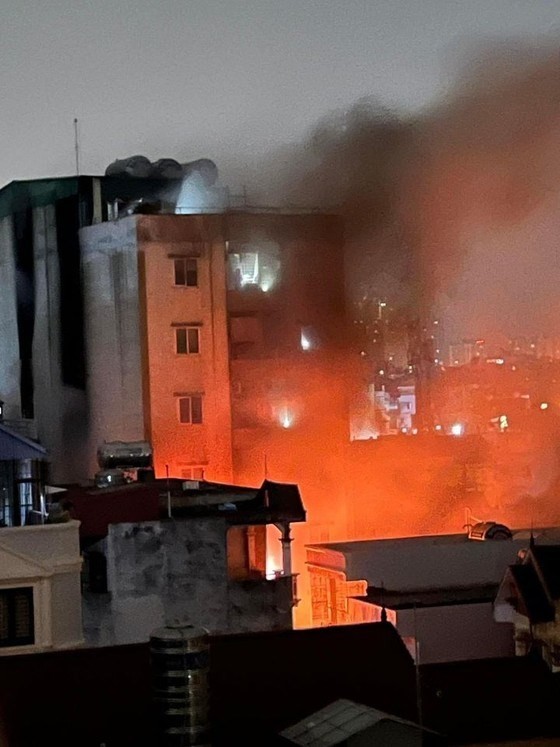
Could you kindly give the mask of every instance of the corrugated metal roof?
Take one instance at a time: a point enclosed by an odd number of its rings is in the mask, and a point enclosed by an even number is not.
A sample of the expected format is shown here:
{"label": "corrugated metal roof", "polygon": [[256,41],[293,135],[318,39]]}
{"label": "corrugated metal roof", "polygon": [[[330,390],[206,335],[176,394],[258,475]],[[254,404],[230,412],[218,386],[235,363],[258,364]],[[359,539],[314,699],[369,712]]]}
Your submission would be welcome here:
{"label": "corrugated metal roof", "polygon": [[332,747],[336,745],[345,744],[350,737],[377,725],[381,722],[394,723],[406,726],[417,732],[421,731],[421,726],[385,713],[374,708],[345,699],[340,699],[335,702],[309,716],[309,717],[281,732],[282,736],[300,747]]}
{"label": "corrugated metal roof", "polygon": [[14,460],[37,459],[46,459],[46,450],[41,445],[22,436],[12,431],[6,427],[0,424],[0,461]]}

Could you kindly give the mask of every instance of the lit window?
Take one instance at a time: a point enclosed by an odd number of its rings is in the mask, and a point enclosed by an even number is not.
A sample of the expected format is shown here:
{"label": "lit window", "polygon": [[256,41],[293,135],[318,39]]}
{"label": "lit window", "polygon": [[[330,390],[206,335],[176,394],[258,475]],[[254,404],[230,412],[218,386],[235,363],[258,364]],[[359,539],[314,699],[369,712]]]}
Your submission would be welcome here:
{"label": "lit window", "polygon": [[203,422],[202,417],[202,395],[189,395],[187,396],[178,397],[178,410],[179,422],[185,424],[200,424]]}
{"label": "lit window", "polygon": [[272,242],[263,241],[256,244],[240,244],[236,242],[228,242],[228,290],[239,290],[245,288],[258,288],[265,293],[269,291],[277,284],[280,270],[279,247]]}
{"label": "lit window", "polygon": [[176,353],[181,355],[192,354],[196,354],[200,352],[199,327],[179,327],[175,329],[175,339]]}
{"label": "lit window", "polygon": [[198,264],[196,259],[184,257],[174,259],[174,282],[176,286],[197,287],[198,285]]}
{"label": "lit window", "polygon": [[0,591],[0,647],[29,645],[34,643],[33,598],[33,589],[29,587],[7,589]]}

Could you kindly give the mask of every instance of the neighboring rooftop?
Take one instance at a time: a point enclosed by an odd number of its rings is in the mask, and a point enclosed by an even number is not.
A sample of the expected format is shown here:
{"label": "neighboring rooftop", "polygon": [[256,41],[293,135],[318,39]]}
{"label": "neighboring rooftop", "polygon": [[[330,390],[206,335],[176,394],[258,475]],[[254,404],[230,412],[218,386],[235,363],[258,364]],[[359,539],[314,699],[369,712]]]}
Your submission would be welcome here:
{"label": "neighboring rooftop", "polygon": [[23,436],[0,423],[0,460],[18,460],[39,459],[43,460],[47,458],[47,454],[46,449],[36,442]]}
{"label": "neighboring rooftop", "polygon": [[279,522],[303,522],[306,518],[306,512],[297,485],[266,480],[257,488],[245,487],[202,481],[174,479],[159,479],[143,483],[133,483],[108,488],[69,486],[60,499],[69,501],[72,505],[71,514],[82,522],[81,531],[82,538],[98,539],[107,535],[108,525],[114,523],[133,523],[167,518],[169,496],[173,519],[183,519],[213,516],[225,517],[230,524],[267,524]]}
{"label": "neighboring rooftop", "polygon": [[[401,745],[428,745],[433,742],[428,738],[435,735],[429,734],[417,724],[396,717],[371,707],[345,699],[339,699],[296,724],[284,730],[281,734],[289,743],[303,747],[334,747],[338,745],[354,744],[351,738],[359,734],[371,740],[370,744],[376,744],[379,738],[381,744],[387,744],[394,728],[393,738]],[[411,740],[407,739],[405,735],[411,733]],[[360,740],[360,745],[365,743]]]}
{"label": "neighboring rooftop", "polygon": [[497,583],[469,587],[458,587],[435,589],[408,590],[403,592],[387,590],[379,587],[368,587],[366,597],[357,597],[363,601],[394,610],[427,607],[437,607],[451,605],[491,602],[495,599],[499,587]]}

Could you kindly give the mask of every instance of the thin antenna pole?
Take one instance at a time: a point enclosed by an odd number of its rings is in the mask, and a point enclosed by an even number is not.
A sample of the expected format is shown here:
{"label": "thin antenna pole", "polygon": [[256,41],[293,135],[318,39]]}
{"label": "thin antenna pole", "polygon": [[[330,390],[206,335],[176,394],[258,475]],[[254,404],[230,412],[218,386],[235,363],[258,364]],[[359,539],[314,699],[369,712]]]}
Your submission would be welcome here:
{"label": "thin antenna pole", "polygon": [[419,726],[423,729],[422,697],[421,686],[420,661],[419,662],[420,655],[418,635],[417,610],[416,602],[414,602],[413,611],[414,639],[415,661],[416,685],[416,695],[417,715]]}
{"label": "thin antenna pole", "polygon": [[73,122],[74,126],[74,135],[75,157],[76,175],[79,176],[80,174],[79,151],[79,143],[78,122],[78,118],[74,118]]}
{"label": "thin antenna pole", "polygon": [[268,473],[267,456],[267,452],[264,452],[263,456],[264,476],[264,480],[268,479]]}

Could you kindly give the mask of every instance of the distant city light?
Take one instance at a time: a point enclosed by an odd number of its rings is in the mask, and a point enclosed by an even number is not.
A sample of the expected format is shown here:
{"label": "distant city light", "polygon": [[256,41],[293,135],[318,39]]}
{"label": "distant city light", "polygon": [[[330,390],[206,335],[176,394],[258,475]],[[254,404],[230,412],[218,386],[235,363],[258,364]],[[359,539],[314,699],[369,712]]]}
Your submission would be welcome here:
{"label": "distant city light", "polygon": [[442,430],[442,426],[438,424],[438,425],[435,426],[435,430],[437,431],[441,431]]}
{"label": "distant city light", "polygon": [[503,365],[504,363],[504,359],[502,358],[496,358],[496,361],[495,361],[497,365]]}
{"label": "distant city light", "polygon": [[500,415],[499,418],[499,427],[502,432],[504,432],[509,426],[508,419],[506,415]]}
{"label": "distant city light", "polygon": [[303,330],[301,332],[300,343],[301,349],[305,351],[310,350],[312,346],[311,341],[305,334]]}
{"label": "distant city light", "polygon": [[543,411],[548,409],[549,408],[549,404],[546,402],[541,402],[540,405],[540,409],[543,410]]}
{"label": "distant city light", "polygon": [[451,426],[451,434],[455,436],[459,436],[463,435],[464,429],[464,425],[460,423],[456,423]]}
{"label": "distant city light", "polygon": [[383,376],[385,373],[384,369],[381,369],[378,371],[379,375]]}

